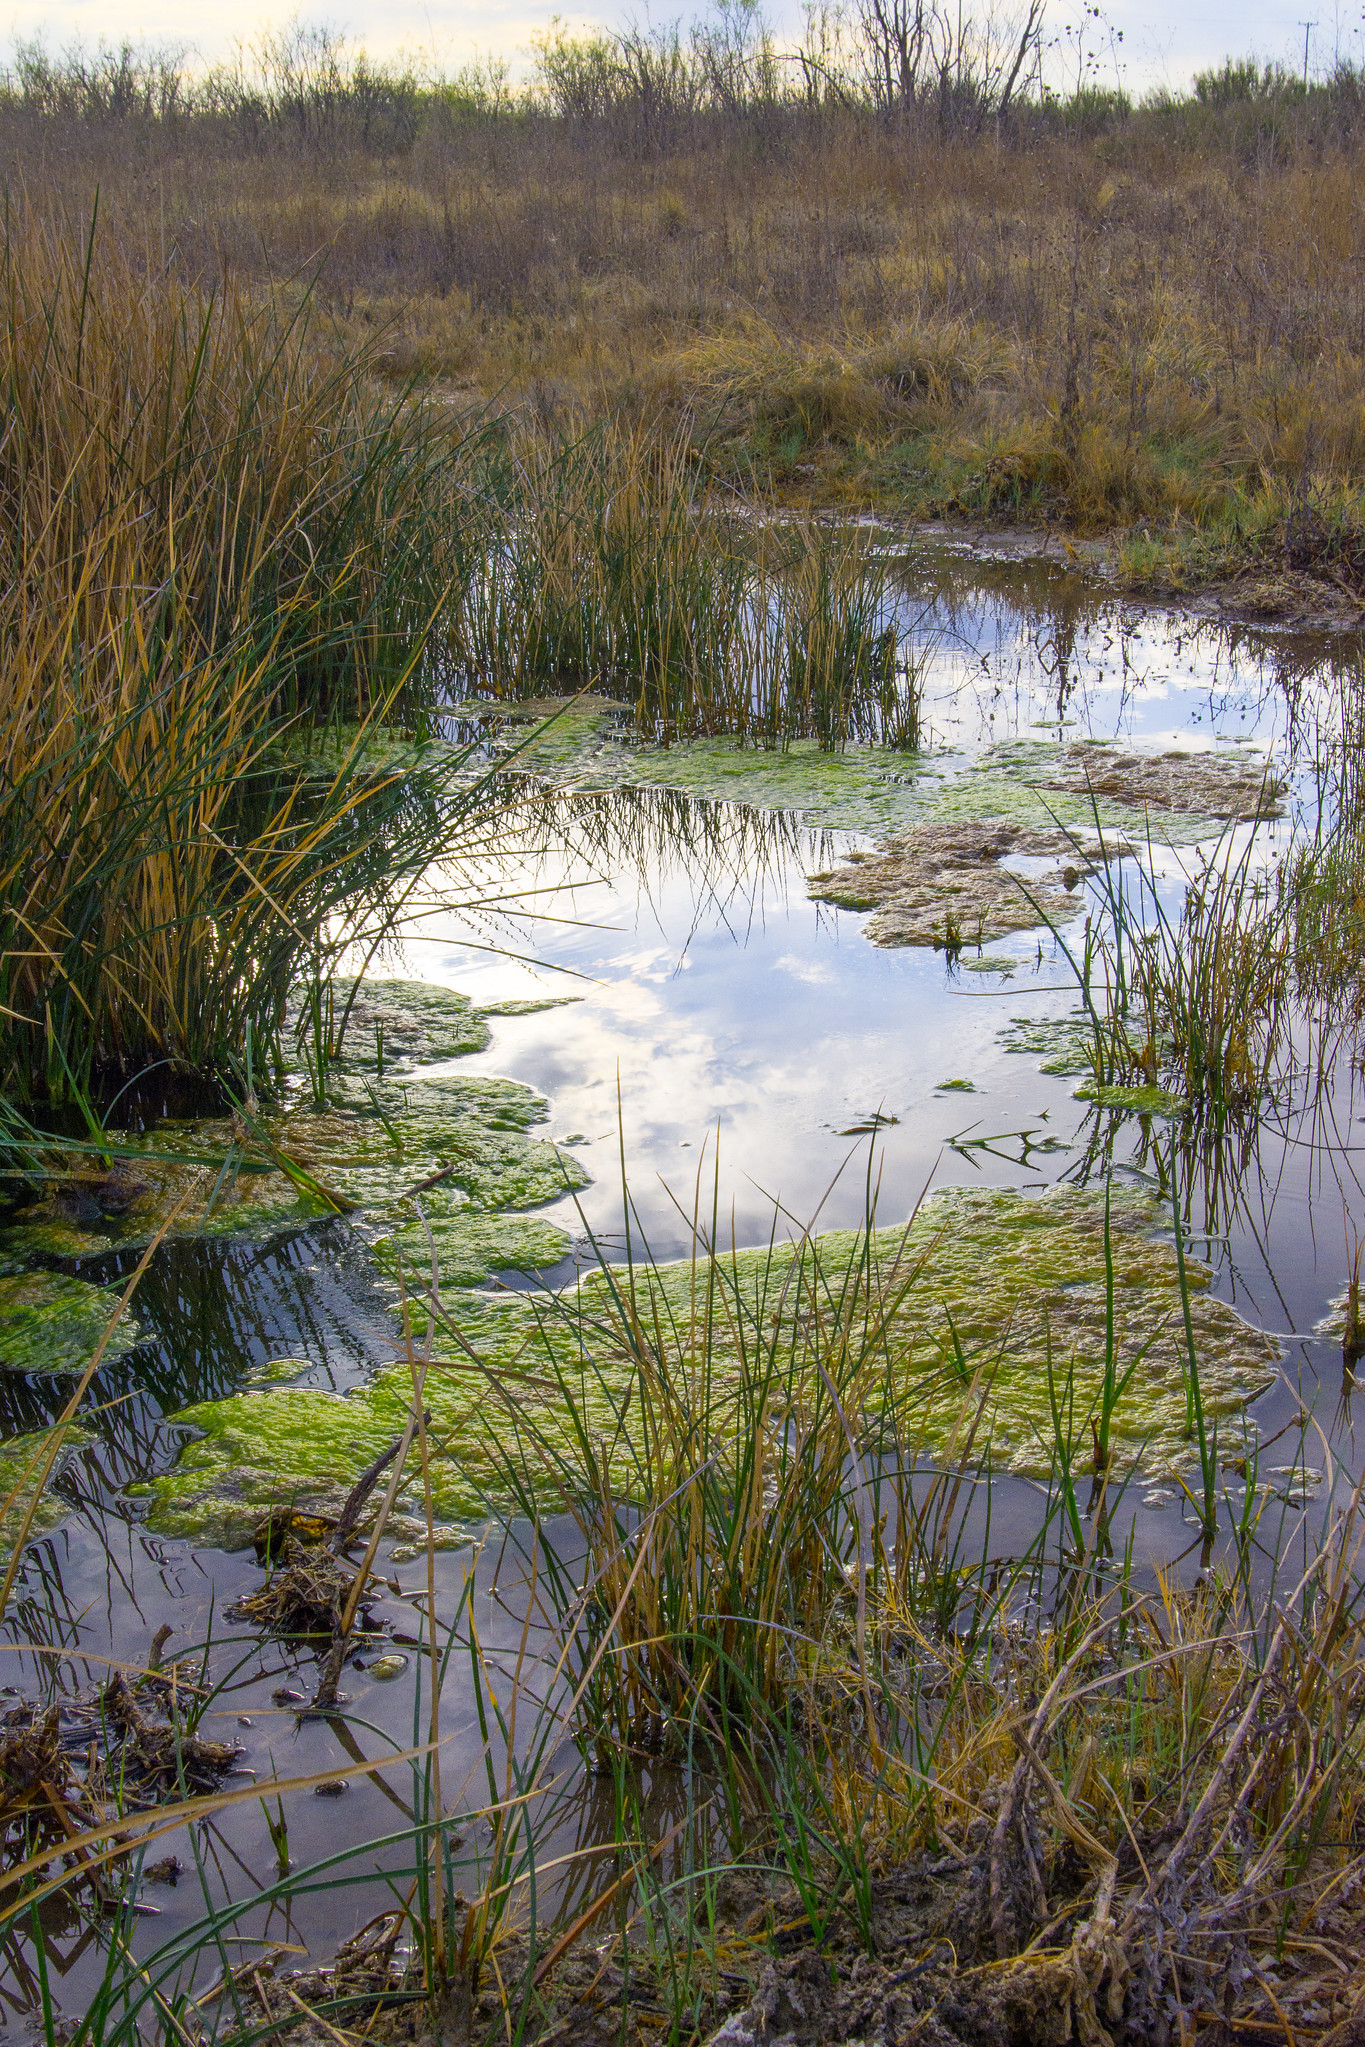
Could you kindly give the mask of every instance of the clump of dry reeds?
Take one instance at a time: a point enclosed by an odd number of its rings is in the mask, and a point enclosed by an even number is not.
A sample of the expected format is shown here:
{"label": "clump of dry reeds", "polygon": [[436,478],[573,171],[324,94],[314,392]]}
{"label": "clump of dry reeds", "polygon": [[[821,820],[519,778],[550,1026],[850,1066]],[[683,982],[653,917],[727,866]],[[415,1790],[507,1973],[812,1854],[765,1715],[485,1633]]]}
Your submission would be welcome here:
{"label": "clump of dry reeds", "polygon": [[177,282],[115,236],[74,237],[22,209],[10,213],[0,259],[3,432],[0,436],[0,518],[9,570],[0,602],[0,662],[6,711],[0,738],[0,978],[4,1071],[15,1095],[57,1097],[163,1059],[208,1075],[232,1068],[253,1023],[262,1063],[273,1040],[292,967],[322,936],[347,879],[380,884],[430,843],[410,811],[406,827],[389,802],[378,834],[374,784],[355,745],[340,747],[335,774],[308,782],[278,751],[290,724],[371,719],[389,704],[427,639],[435,568],[425,490],[433,459],[419,425],[366,393],[364,363],[327,364],[312,347],[302,321],[282,320],[242,290],[205,291]]}

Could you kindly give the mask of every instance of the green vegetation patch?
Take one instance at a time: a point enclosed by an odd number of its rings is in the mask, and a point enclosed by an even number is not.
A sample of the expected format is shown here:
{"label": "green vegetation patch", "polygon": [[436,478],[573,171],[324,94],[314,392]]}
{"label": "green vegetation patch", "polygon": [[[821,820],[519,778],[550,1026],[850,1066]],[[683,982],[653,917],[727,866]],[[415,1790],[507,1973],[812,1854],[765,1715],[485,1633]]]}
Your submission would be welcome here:
{"label": "green vegetation patch", "polygon": [[1073,1091],[1077,1099],[1094,1103],[1105,1109],[1138,1114],[1151,1114],[1171,1118],[1183,1115],[1190,1105],[1185,1098],[1154,1085],[1134,1086],[1089,1082]]}
{"label": "green vegetation patch", "polygon": [[[1050,1468],[1054,1435],[1048,1373],[1083,1469],[1105,1366],[1106,1308],[1103,1198],[1064,1187],[1036,1197],[1009,1190],[950,1191],[926,1203],[907,1231],[879,1231],[871,1247],[876,1293],[891,1312],[879,1337],[859,1318],[854,1333],[868,1348],[863,1401],[869,1428],[893,1417],[903,1437],[937,1455],[969,1444],[973,1461],[1042,1478]],[[458,1292],[459,1247],[442,1296],[450,1324],[436,1345],[448,1358],[427,1380],[438,1512],[452,1533],[510,1491],[506,1459],[513,1458],[529,1491],[551,1506],[550,1460],[572,1468],[584,1441],[608,1444],[623,1490],[650,1453],[630,1435],[637,1371],[617,1297],[630,1285],[621,1273],[592,1273],[562,1296]],[[240,1543],[273,1504],[334,1513],[361,1469],[401,1433],[411,1401],[410,1369],[400,1362],[345,1397],[312,1390],[263,1391],[199,1405],[174,1418],[203,1432],[146,1491],[154,1528],[218,1543]],[[835,1231],[801,1250],[743,1251],[715,1262],[635,1268],[635,1314],[676,1387],[710,1385],[709,1441],[733,1437],[740,1336],[748,1350],[771,1344],[788,1397],[797,1398],[825,1317],[867,1252],[862,1234]],[[1112,1420],[1112,1452],[1121,1471],[1142,1455],[1149,1475],[1189,1464],[1184,1323],[1175,1248],[1156,1234],[1164,1217],[1144,1198],[1122,1195],[1112,1205],[1116,1353],[1121,1368],[1143,1353]],[[1190,1260],[1191,1307],[1205,1412],[1249,1430],[1245,1406],[1272,1381],[1276,1345],[1210,1294],[1208,1269]]]}
{"label": "green vegetation patch", "polygon": [[[65,1274],[43,1270],[0,1276],[0,1369],[29,1373],[81,1373],[94,1354],[118,1301],[118,1295]],[[140,1330],[130,1314],[124,1315],[110,1336],[103,1354],[106,1361],[124,1355],[140,1341]]]}
{"label": "green vegetation patch", "polygon": [[941,769],[924,756],[893,749],[853,745],[840,752],[822,751],[815,739],[797,739],[781,750],[743,745],[733,738],[711,737],[671,742],[667,747],[637,743],[624,725],[622,706],[567,711],[527,744],[518,763],[568,789],[584,793],[622,788],[661,788],[695,798],[796,813],[815,828],[887,832],[924,814],[927,793],[938,789]]}
{"label": "green vegetation patch", "polygon": [[19,1273],[38,1259],[52,1258],[77,1259],[96,1256],[111,1248],[111,1237],[59,1220],[22,1223],[0,1230],[0,1273]]}
{"label": "green vegetation patch", "polygon": [[[489,1026],[469,997],[434,982],[364,978],[357,987],[354,977],[340,977],[333,985],[325,1011],[316,1020],[329,1047],[326,1061],[345,1072],[376,1071],[381,1046],[385,1069],[434,1063],[484,1050],[489,1042]],[[299,1033],[306,1050],[312,1023],[309,990],[302,984],[292,990],[285,1038],[292,1044]],[[329,1045],[339,1031],[341,1035],[340,1057],[331,1054]]]}
{"label": "green vegetation patch", "polygon": [[[468,1206],[482,1212],[536,1208],[588,1184],[589,1175],[570,1154],[528,1132],[549,1115],[545,1097],[515,1081],[474,1074],[428,1075],[423,1065],[485,1044],[488,1025],[465,997],[424,983],[375,983],[384,993],[366,1016],[408,1019],[403,1031],[385,1024],[383,1073],[379,1073],[377,1036],[356,1040],[357,1055],[328,1073],[325,1107],[300,1094],[286,1107],[261,1110],[246,1122],[225,1118],[162,1122],[143,1135],[112,1139],[108,1164],[88,1152],[52,1153],[53,1170],[68,1166],[0,1237],[0,1270],[18,1271],[33,1256],[88,1256],[113,1244],[145,1244],[174,1213],[173,1234],[258,1238],[332,1214],[337,1206],[382,1211],[418,1189],[430,1216],[451,1219]],[[530,1270],[557,1262],[568,1241],[546,1224],[538,1233],[509,1229],[498,1241],[513,1254],[481,1267],[478,1278],[505,1265]],[[88,1230],[72,1221],[94,1210],[101,1219]],[[499,1013],[523,1013],[544,1003],[503,1005]],[[466,1221],[467,1270],[478,1255]],[[486,1227],[481,1241],[496,1250],[498,1233]]]}
{"label": "green vegetation patch", "polygon": [[1021,1016],[1012,1018],[997,1033],[997,1041],[1003,1052],[1039,1056],[1043,1073],[1065,1076],[1084,1076],[1093,1073],[1094,1032],[1084,1011],[1078,1010],[1060,1019],[1034,1019]]}
{"label": "green vegetation patch", "polygon": [[300,1112],[287,1120],[284,1133],[293,1156],[325,1178],[330,1188],[370,1210],[388,1205],[440,1174],[444,1177],[421,1190],[424,1208],[432,1215],[452,1214],[464,1199],[483,1211],[534,1209],[588,1184],[589,1175],[579,1161],[549,1141],[526,1135],[527,1128],[547,1114],[543,1097],[513,1081],[460,1074],[378,1088],[365,1108],[336,1109],[321,1116]]}
{"label": "green vegetation patch", "polygon": [[1141,844],[1150,836],[1159,843],[1180,845],[1215,836],[1228,820],[1280,815],[1283,783],[1260,758],[1209,752],[1139,753],[1088,741],[1064,745],[1049,741],[1020,739],[992,745],[962,772],[941,784],[931,814],[941,819],[997,819],[1032,829],[1060,828],[1092,844],[1097,824],[1106,836]]}
{"label": "green vegetation patch", "polygon": [[[1017,740],[995,744],[959,772],[947,776],[938,762],[923,754],[856,744],[837,752],[823,751],[814,739],[795,740],[781,750],[747,746],[732,738],[699,738],[658,745],[639,743],[627,728],[625,707],[598,701],[568,709],[528,740],[513,722],[503,728],[522,743],[521,764],[566,788],[584,791],[629,787],[658,787],[697,797],[799,813],[811,826],[886,834],[921,820],[989,820],[1093,834],[1096,821],[1108,833],[1185,845],[1216,834],[1222,820],[1279,815],[1283,784],[1260,758],[1209,752],[1143,753],[1092,742]],[[518,707],[517,717],[552,711],[549,701]]]}
{"label": "green vegetation patch", "polygon": [[[45,1450],[49,1439],[47,1431],[35,1431],[12,1437],[0,1443],[0,1508],[15,1495],[0,1521],[0,1555],[8,1559],[24,1521],[32,1496],[32,1466]],[[94,1440],[88,1433],[68,1425],[60,1449],[29,1524],[30,1538],[49,1533],[73,1510],[56,1490],[54,1482],[74,1453]]]}
{"label": "green vegetation patch", "polygon": [[571,1240],[567,1232],[544,1218],[479,1213],[469,1204],[429,1218],[426,1227],[416,1220],[376,1241],[373,1248],[381,1269],[395,1279],[401,1271],[408,1289],[429,1287],[430,1261],[434,1246],[443,1284],[448,1287],[476,1286],[493,1274],[507,1269],[532,1274],[551,1268],[567,1254]]}
{"label": "green vegetation patch", "polygon": [[1014,824],[963,821],[914,825],[877,852],[855,851],[837,868],[809,876],[811,896],[847,909],[874,911],[864,934],[878,946],[931,946],[956,951],[1042,924],[1066,923],[1081,910],[1081,899],[1067,888],[1063,874],[1053,872],[1024,879],[1000,863],[1019,848],[1025,836]]}

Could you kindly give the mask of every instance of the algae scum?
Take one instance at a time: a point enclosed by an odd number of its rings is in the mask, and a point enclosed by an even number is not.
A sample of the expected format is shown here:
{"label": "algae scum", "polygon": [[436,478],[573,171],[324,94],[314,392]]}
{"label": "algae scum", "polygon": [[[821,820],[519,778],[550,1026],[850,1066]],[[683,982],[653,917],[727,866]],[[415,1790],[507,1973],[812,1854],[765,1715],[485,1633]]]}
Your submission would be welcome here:
{"label": "algae scum", "polygon": [[[401,1320],[430,1348],[431,1498],[447,1543],[511,1500],[504,1462],[509,1421],[561,1439],[559,1374],[570,1373],[627,1486],[644,1447],[631,1439],[630,1400],[636,1365],[602,1307],[608,1289],[645,1286],[644,1322],[670,1330],[660,1365],[681,1371],[704,1349],[723,1382],[735,1339],[697,1326],[695,1260],[598,1273],[552,1295],[486,1291],[494,1274],[540,1275],[567,1259],[571,1232],[541,1210],[585,1189],[590,1178],[576,1152],[531,1133],[549,1117],[548,1101],[517,1080],[459,1069],[488,1045],[490,1019],[556,1007],[530,998],[479,1009],[465,995],[424,981],[375,979],[330,990],[325,1025],[300,1002],[289,1104],[222,1122],[158,1123],[108,1157],[71,1164],[0,1233],[3,1366],[12,1371],[70,1375],[89,1361],[114,1303],[110,1291],[62,1271],[23,1268],[34,1257],[72,1261],[143,1243],[172,1216],[175,1234],[258,1239],[342,1214],[400,1306],[378,1346],[398,1355]],[[1194,1335],[1206,1411],[1252,1433],[1245,1407],[1270,1382],[1278,1347],[1208,1292],[1208,1269],[1194,1266],[1191,1326],[1185,1327],[1175,1254],[1152,1202],[1125,1197],[1109,1221],[1115,1308],[1110,1326],[1102,1196],[1068,1188],[963,1190],[926,1200],[906,1231],[876,1230],[872,1262],[900,1298],[885,1330],[885,1398],[929,1456],[961,1443],[966,1420],[991,1467],[1045,1479],[1053,1463],[1059,1401],[1082,1437],[1098,1407],[1106,1357],[1126,1381],[1111,1425],[1118,1466],[1166,1476],[1189,1464],[1189,1342]],[[884,842],[808,879],[815,899],[873,911],[864,933],[874,944],[959,948],[1076,917],[1083,872],[1163,833],[1173,845],[1277,810],[1278,782],[1246,759],[1030,743],[993,747],[951,780],[868,751],[765,756],[716,742],[633,750],[576,710],[552,750],[557,719],[535,745],[564,773],[667,778],[667,787],[729,788],[759,808],[800,801],[823,824],[840,815],[881,823]],[[169,1470],[128,1487],[154,1533],[240,1547],[276,1508],[334,1517],[361,1474],[402,1433],[413,1397],[410,1361],[383,1364],[344,1393],[306,1384],[310,1364],[281,1359],[253,1386],[167,1415],[187,1436]],[[737,1312],[795,1356],[809,1258],[837,1295],[863,1258],[863,1236],[839,1230],[818,1234],[804,1253],[736,1252],[719,1263]],[[1063,1022],[1015,1039],[1020,1049],[1063,1045],[1043,1071],[1085,1071],[1085,1032]],[[1159,1090],[1104,1090],[1105,1106],[1159,1112],[1179,1106]],[[1019,852],[1080,863],[1023,877],[1001,863]],[[129,1315],[107,1341],[110,1362],[136,1349],[139,1327]],[[401,1513],[392,1528],[400,1543],[420,1530]]]}
{"label": "algae scum", "polygon": [[[1305,1416],[1343,1442],[1351,1403],[1317,1398],[1340,1338],[1318,1327],[1343,1288],[1340,1197],[1324,1211],[1318,1141],[1270,1120],[1218,1182],[1184,1102],[1156,1087],[1107,1087],[1094,1076],[1093,1030],[1072,970],[1107,881],[1141,859],[1178,908],[1187,865],[1231,834],[1274,853],[1301,797],[1294,775],[1313,688],[1183,637],[1179,622],[1097,616],[1061,663],[1056,617],[997,610],[962,620],[939,656],[926,751],[755,749],[718,737],[649,744],[610,700],[458,707],[532,787],[551,787],[570,831],[498,882],[553,913],[489,951],[449,916],[419,915],[402,958],[326,994],[296,990],[283,1089],[213,1120],[167,1120],[53,1149],[4,1214],[0,1250],[3,1547],[18,1535],[51,1422],[64,1408],[145,1245],[171,1225],[112,1338],[28,1527],[11,1635],[140,1663],[162,1622],[192,1639],[250,1620],[281,1514],[323,1528],[410,1422],[417,1369],[430,1460],[409,1459],[378,1556],[377,1677],[346,1671],[355,1724],[296,1723],[287,1703],[312,1696],[317,1644],[281,1644],[267,1629],[231,1708],[246,1707],[245,1768],[283,1767],[282,1725],[307,1769],[339,1768],[376,1727],[397,1750],[410,1745],[416,1677],[401,1655],[421,1634],[408,1568],[435,1514],[437,1596],[457,1597],[472,1539],[510,1506],[553,1515],[589,1451],[625,1498],[650,1463],[633,1398],[642,1364],[704,1394],[721,1469],[734,1443],[741,1359],[766,1354],[783,1391],[772,1424],[793,1431],[849,1311],[875,1357],[855,1389],[863,1442],[988,1478],[972,1528],[1010,1554],[1035,1538],[1062,1451],[1076,1485],[1092,1480],[1105,1381],[1120,1388],[1108,1426],[1109,1480],[1145,1569],[1198,1544],[1190,1351],[1220,1490],[1246,1520],[1329,1511],[1302,1456]],[[314,1900],[290,1932],[327,1953],[351,1928]],[[358,1840],[391,1824],[383,1792],[355,1786],[347,1823]],[[223,1826],[245,1868],[271,1856],[256,1808]],[[1197,1199],[1187,1163],[1178,1247],[1169,1190],[1176,1147],[1205,1161]],[[40,1690],[47,1664],[15,1657],[14,1682]]]}

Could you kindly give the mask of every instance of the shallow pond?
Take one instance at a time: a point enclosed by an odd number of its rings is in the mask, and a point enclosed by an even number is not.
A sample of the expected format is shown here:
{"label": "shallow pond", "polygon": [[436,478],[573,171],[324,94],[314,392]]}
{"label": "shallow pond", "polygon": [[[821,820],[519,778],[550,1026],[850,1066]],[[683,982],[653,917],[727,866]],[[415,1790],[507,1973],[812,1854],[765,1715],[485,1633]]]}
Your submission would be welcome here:
{"label": "shallow pond", "polygon": [[[1043,1070],[1078,999],[1067,957],[1047,928],[1010,932],[960,952],[869,943],[868,914],[812,900],[807,881],[927,813],[973,815],[986,750],[993,784],[1017,776],[1019,742],[1067,746],[1080,739],[1271,758],[1290,779],[1282,818],[1230,827],[1267,866],[1334,799],[1358,681],[1358,651],[1344,643],[1275,637],[1098,597],[1053,567],[962,552],[897,568],[926,677],[932,755],[910,774],[885,759],[835,770],[802,755],[755,778],[705,748],[622,764],[615,739],[568,731],[559,752],[580,785],[572,850],[539,853],[497,880],[522,913],[492,930],[427,916],[383,972],[450,986],[489,1012],[486,1047],[422,1065],[414,1087],[470,1075],[512,1079],[546,1098],[548,1119],[534,1128],[582,1166],[585,1185],[527,1215],[562,1228],[572,1248],[547,1277],[572,1281],[592,1236],[609,1257],[621,1251],[623,1159],[636,1223],[659,1261],[689,1254],[692,1213],[718,1196],[725,1241],[748,1247],[801,1226],[852,1229],[864,1219],[871,1170],[881,1225],[904,1223],[928,1189],[1095,1185],[1107,1164],[1147,1188],[1168,1126],[1158,1117],[1114,1114],[1076,1098],[1077,1074]],[[143,1664],[159,1626],[176,1630],[167,1654],[214,1635],[206,1732],[239,1743],[243,1801],[172,1844],[188,1869],[176,1887],[144,1885],[148,1953],[213,1900],[246,1899],[273,1877],[276,1855],[249,1773],[309,1776],[416,1745],[427,1724],[418,1679],[426,1558],[381,1552],[372,1649],[407,1661],[345,1672],[346,1720],[299,1719],[316,1677],[315,1652],[263,1640],[225,1613],[264,1578],[253,1548],[220,1550],[167,1528],[162,1480],[192,1433],[164,1417],[274,1383],[339,1392],[368,1382],[395,1354],[394,1286],[370,1249],[375,1232],[337,1218],[250,1237],[187,1236],[158,1250],[135,1298],[141,1341],[99,1370],[79,1444],[56,1480],[57,1517],[27,1552],[4,1626],[9,1701],[89,1690],[114,1659]],[[1323,1092],[1264,1121],[1249,1152],[1209,1158],[1210,1214],[1195,1223],[1211,1266],[1210,1294],[1280,1340],[1279,1374],[1253,1402],[1263,1441],[1310,1408],[1323,1438],[1283,1437],[1278,1522],[1310,1545],[1331,1491],[1292,1467],[1356,1466],[1351,1384],[1343,1384],[1339,1334],[1319,1333],[1345,1283],[1354,1229],[1365,1224],[1362,1114],[1346,1057]],[[361,1881],[253,1912],[231,1927],[232,1947],[204,1957],[205,1981],[250,1940],[289,1941],[319,1959],[391,1901],[377,1870],[403,1859],[398,1847],[362,1857]],[[289,1853],[296,1866],[405,1827],[414,1789],[401,1763],[289,1804]],[[489,1660],[515,1656],[525,1611],[515,1578],[465,1543],[437,1553],[437,1612],[450,1611],[475,1567],[474,1611]],[[448,1805],[480,1802],[482,1745],[464,1665],[446,1675],[443,1787]],[[1124,1497],[1140,1559],[1166,1562],[1198,1541],[1175,1486],[1153,1472]],[[54,1997],[71,2012],[84,2009],[102,1962],[90,1925],[54,1905],[45,1927]],[[29,1432],[58,1413],[71,1381],[13,1369],[0,1374],[5,1433]],[[992,1538],[1006,1550],[1033,1529],[1039,1494],[1026,1473],[997,1477]],[[11,1944],[3,2015],[18,2028],[36,1995],[30,1952]],[[111,1286],[137,1262],[131,1243],[92,1257],[39,1262]],[[597,1819],[590,1786],[552,1834],[549,1855],[592,1840]],[[1189,846],[1155,855],[1164,899],[1179,905]],[[1064,938],[1075,940],[1096,882],[1083,876]],[[1008,864],[1035,877],[1053,862],[1023,849]]]}

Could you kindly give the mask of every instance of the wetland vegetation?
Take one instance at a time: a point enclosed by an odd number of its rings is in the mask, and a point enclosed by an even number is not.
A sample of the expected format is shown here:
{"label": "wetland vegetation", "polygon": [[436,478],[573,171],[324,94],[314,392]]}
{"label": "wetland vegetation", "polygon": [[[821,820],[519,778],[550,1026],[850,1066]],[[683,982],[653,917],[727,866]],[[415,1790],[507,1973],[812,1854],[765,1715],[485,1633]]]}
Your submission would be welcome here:
{"label": "wetland vegetation", "polygon": [[[0,131],[45,187],[11,192],[4,226],[0,846],[0,2019],[58,2047],[324,2041],[1023,2044],[1356,2039],[1365,2017],[1365,1473],[1354,1428],[1365,1195],[1357,1170],[1364,941],[1354,72],[1309,83],[1233,65],[1176,100],[1042,81],[1038,17],[910,50],[908,18],[872,5],[779,53],[744,10],[681,35],[549,36],[524,94],[490,69],[428,82],[300,31],[264,42],[257,72],[198,74],[156,56],[22,53],[0,96]],[[919,536],[926,512],[1069,524],[1066,560]],[[1121,590],[1238,578],[1233,614],[1160,609]],[[1312,633],[1245,619],[1310,611]]]}

